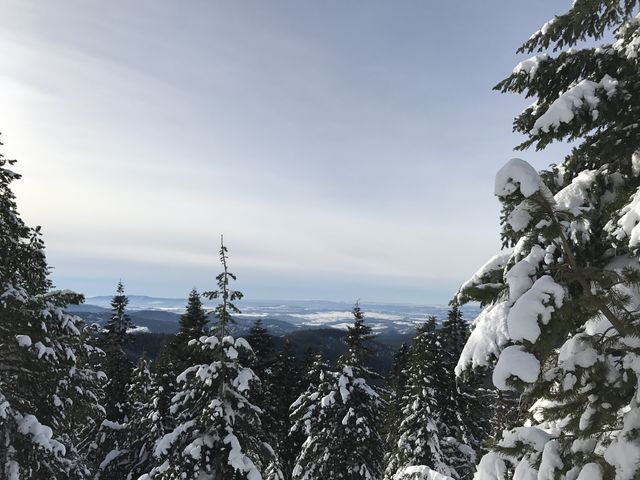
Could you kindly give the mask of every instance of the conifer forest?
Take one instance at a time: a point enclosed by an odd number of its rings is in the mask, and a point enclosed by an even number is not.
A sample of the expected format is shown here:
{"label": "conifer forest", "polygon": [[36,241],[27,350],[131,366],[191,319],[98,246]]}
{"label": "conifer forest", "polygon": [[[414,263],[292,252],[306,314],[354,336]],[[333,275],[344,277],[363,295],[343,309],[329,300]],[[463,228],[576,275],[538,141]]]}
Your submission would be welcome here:
{"label": "conifer forest", "polygon": [[[533,158],[555,142],[572,142],[569,154],[539,169],[521,158],[506,159],[495,175],[494,195],[499,204],[495,254],[451,293],[446,316],[427,315],[393,354],[392,363],[381,369],[374,362],[380,347],[363,303],[355,300],[339,355],[329,355],[321,348],[301,348],[257,319],[245,336],[234,330],[247,292],[236,267],[235,237],[214,237],[218,270],[209,272],[210,283],[187,294],[178,329],[154,354],[132,352],[135,335],[127,291],[127,271],[115,281],[108,322],[100,325],[82,319],[70,308],[85,301],[82,294],[54,285],[43,239],[49,226],[30,226],[21,213],[21,160],[9,157],[10,139],[5,135],[0,170],[0,480],[568,480],[636,480],[640,478],[640,6],[638,0],[575,0],[561,12],[547,12],[552,19],[534,32],[522,31],[523,45],[505,45],[523,58],[503,80],[497,71],[495,92],[525,96],[531,104],[514,118],[512,127],[522,141],[515,147]],[[480,308],[476,317],[465,314],[470,304]],[[396,248],[402,249],[403,237],[395,238]],[[461,229],[472,249],[473,237]],[[1,122],[12,124],[8,113]]]}

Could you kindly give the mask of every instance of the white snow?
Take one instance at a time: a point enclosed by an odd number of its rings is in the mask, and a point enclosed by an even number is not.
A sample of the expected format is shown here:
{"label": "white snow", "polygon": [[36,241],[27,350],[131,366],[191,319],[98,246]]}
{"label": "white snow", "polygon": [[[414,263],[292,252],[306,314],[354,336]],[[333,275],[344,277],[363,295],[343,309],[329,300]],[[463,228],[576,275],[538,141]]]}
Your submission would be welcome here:
{"label": "white snow", "polygon": [[496,196],[501,197],[510,195],[519,190],[526,199],[538,192],[542,193],[546,196],[550,196],[550,193],[542,181],[536,170],[527,162],[518,158],[513,158],[506,163],[496,174],[494,192]]}
{"label": "white snow", "polygon": [[558,192],[554,197],[557,209],[570,212],[577,215],[587,210],[591,209],[591,190],[597,178],[597,170],[586,170],[581,172],[574,178],[570,184]]}
{"label": "white snow", "polygon": [[620,217],[615,224],[609,223],[606,228],[617,240],[622,240],[628,237],[628,246],[632,248],[640,246],[640,228],[637,227],[640,223],[640,188],[631,198],[630,202],[620,210]]}
{"label": "white snow", "polygon": [[551,276],[545,275],[535,281],[531,288],[519,297],[509,312],[507,319],[508,332],[511,340],[527,340],[533,343],[537,340],[541,332],[538,321],[545,325],[550,321],[551,315],[556,309],[562,306],[565,292],[563,288],[555,282]]}
{"label": "white snow", "polygon": [[248,383],[256,378],[254,373],[251,369],[247,368],[243,368],[243,369],[239,371],[237,377],[233,380],[232,385],[240,392],[247,391],[250,387]]}
{"label": "white snow", "polygon": [[111,462],[127,451],[125,450],[114,449],[107,453],[107,454],[102,462],[100,463],[99,468],[100,470],[104,470]]}
{"label": "white snow", "polygon": [[37,350],[37,354],[38,358],[42,358],[44,356],[50,356],[55,358],[56,357],[55,352],[51,347],[46,346],[41,342],[37,342],[33,345],[36,350]]}
{"label": "white snow", "polygon": [[408,466],[401,469],[393,476],[393,480],[453,480],[453,478],[439,473],[424,465],[418,465],[416,466]]}
{"label": "white snow", "polygon": [[599,464],[595,463],[587,463],[581,470],[576,480],[602,480],[602,468]]}
{"label": "white snow", "polygon": [[512,303],[516,302],[518,298],[532,287],[534,283],[533,277],[536,273],[539,265],[544,259],[546,254],[540,245],[533,245],[528,255],[511,267],[505,275],[506,281],[509,287],[509,298]]}
{"label": "white snow", "polygon": [[572,121],[577,111],[585,106],[593,111],[598,105],[600,100],[596,94],[597,90],[602,89],[610,96],[616,88],[618,84],[617,80],[613,79],[609,75],[605,75],[599,82],[594,82],[586,79],[581,81],[559,96],[549,107],[546,112],[539,117],[534,124],[531,133],[535,135],[541,132],[548,132],[553,128],[557,128],[563,123],[568,123]]}
{"label": "white snow", "polygon": [[528,75],[531,80],[534,77],[541,63],[547,60],[550,57],[546,54],[538,54],[527,59],[521,62],[513,69],[513,73],[523,73]]}
{"label": "white snow", "polygon": [[537,379],[540,372],[540,362],[534,355],[528,352],[521,345],[513,345],[504,349],[501,353],[495,366],[493,373],[493,384],[500,390],[512,390],[506,383],[506,380],[512,376],[518,377],[523,381],[527,383],[532,383]]}
{"label": "white snow", "polygon": [[506,465],[504,461],[504,457],[500,454],[496,452],[489,452],[482,457],[476,468],[476,471],[474,475],[474,480],[506,480]]}
{"label": "white snow", "polygon": [[179,425],[172,431],[166,434],[161,438],[157,441],[154,450],[154,456],[158,458],[168,453],[173,444],[177,441],[178,437],[190,429],[196,424],[195,420],[190,420]]}
{"label": "white snow", "polygon": [[230,431],[227,436],[223,440],[224,444],[229,444],[231,449],[228,458],[228,464],[235,469],[245,474],[247,480],[262,480],[262,477],[255,465],[250,458],[243,454],[240,444],[236,436]]}
{"label": "white snow", "polygon": [[576,366],[587,368],[593,366],[598,360],[600,356],[590,344],[591,335],[579,334],[568,339],[561,347],[558,354],[558,366],[562,368],[565,372],[570,372],[574,371]]}
{"label": "white snow", "polygon": [[239,348],[251,352],[253,351],[251,346],[250,345],[247,340],[241,337],[239,337],[235,339],[235,345],[236,349]]}
{"label": "white snow", "polygon": [[51,428],[40,423],[34,415],[30,415],[22,416],[17,413],[16,418],[18,425],[17,429],[21,434],[30,435],[34,443],[39,445],[46,450],[57,455],[64,455],[66,451],[65,446],[53,438],[53,432]]}
{"label": "white snow", "polygon": [[617,437],[607,448],[604,454],[605,460],[610,464],[615,467],[616,473],[615,480],[631,480],[636,478],[637,469],[640,462],[640,441],[636,438],[627,438],[627,434],[640,429],[640,410],[636,407],[626,413],[624,417],[623,429],[618,433]]}
{"label": "white snow", "polygon": [[553,479],[559,476],[556,472],[556,470],[560,470],[565,466],[560,455],[560,443],[556,440],[551,440],[544,445],[541,462],[538,471],[538,478],[545,479]]}
{"label": "white snow", "polygon": [[533,218],[529,211],[529,206],[527,201],[525,200],[515,207],[509,215],[506,222],[510,225],[514,232],[519,232],[524,230],[528,227],[530,223]]}
{"label": "white snow", "polygon": [[519,427],[509,430],[505,430],[499,444],[502,447],[511,448],[516,447],[519,442],[532,446],[536,451],[541,452],[543,451],[547,443],[552,439],[551,435],[540,428],[536,427],[528,427]]}
{"label": "white snow", "polygon": [[492,357],[498,357],[501,347],[509,341],[509,337],[507,329],[507,316],[509,309],[507,302],[501,302],[485,308],[473,322],[473,329],[464,347],[457,364],[455,371],[456,375],[460,375],[469,365],[472,369],[478,366],[488,366]]}
{"label": "white snow", "polygon": [[32,345],[32,341],[30,337],[27,335],[16,335],[16,338],[15,336],[17,342],[20,347],[29,347]]}
{"label": "white snow", "polygon": [[464,293],[464,291],[472,287],[481,285],[484,277],[497,270],[503,270],[511,256],[512,252],[509,250],[500,253],[492,257],[475,272],[470,279],[463,283],[459,290],[458,296]]}
{"label": "white snow", "polygon": [[134,326],[134,327],[127,329],[127,333],[130,334],[134,335],[139,334],[145,334],[150,333],[150,329],[148,327],[142,326]]}

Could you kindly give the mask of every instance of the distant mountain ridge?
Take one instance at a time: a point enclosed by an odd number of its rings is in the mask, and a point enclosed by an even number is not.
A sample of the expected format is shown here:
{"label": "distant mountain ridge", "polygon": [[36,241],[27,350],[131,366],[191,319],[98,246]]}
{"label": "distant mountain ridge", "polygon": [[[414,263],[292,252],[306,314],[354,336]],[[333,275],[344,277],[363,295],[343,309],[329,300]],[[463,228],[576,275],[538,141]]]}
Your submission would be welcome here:
{"label": "distant mountain ridge", "polygon": [[[233,316],[237,322],[234,330],[242,335],[259,317],[272,334],[281,336],[299,330],[334,328],[344,330],[352,321],[352,303],[318,300],[244,300],[237,303],[242,313]],[[416,326],[424,321],[428,315],[434,315],[440,319],[445,319],[449,307],[444,305],[419,305],[372,302],[360,302],[368,323],[377,334],[400,335],[413,334]],[[187,299],[154,297],[141,295],[129,295],[129,314],[135,325],[148,328],[151,333],[175,333]],[[96,296],[87,298],[85,304],[69,307],[69,311],[77,314],[87,321],[104,324],[110,316],[110,308],[111,296]],[[472,320],[479,312],[479,307],[471,305],[462,308],[467,320]],[[204,301],[205,308],[213,309],[217,302]]]}

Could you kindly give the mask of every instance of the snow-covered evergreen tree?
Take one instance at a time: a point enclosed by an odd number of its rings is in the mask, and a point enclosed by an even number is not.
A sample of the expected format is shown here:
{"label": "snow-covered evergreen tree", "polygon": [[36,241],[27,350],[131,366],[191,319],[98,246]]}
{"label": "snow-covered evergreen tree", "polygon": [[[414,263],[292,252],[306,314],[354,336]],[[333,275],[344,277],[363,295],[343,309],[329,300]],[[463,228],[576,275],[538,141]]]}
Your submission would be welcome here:
{"label": "snow-covered evergreen tree", "polygon": [[204,294],[210,299],[218,298],[222,301],[214,310],[215,325],[211,336],[203,336],[190,342],[193,346],[201,349],[209,358],[209,362],[190,366],[178,378],[179,392],[174,396],[170,410],[177,422],[174,430],[164,435],[155,445],[154,454],[159,464],[141,478],[166,479],[257,480],[265,478],[280,478],[274,453],[270,446],[260,440],[264,438],[260,419],[261,411],[247,399],[247,392],[260,381],[250,368],[243,366],[239,361],[239,350],[252,351],[246,339],[229,336],[229,324],[233,322],[232,313],[240,313],[234,302],[242,298],[242,293],[230,289],[230,280],[235,280],[235,276],[227,268],[227,248],[222,244],[220,254],[223,271],[217,278],[218,289]]}
{"label": "snow-covered evergreen tree", "polygon": [[203,306],[200,295],[195,288],[190,291],[187,301],[185,312],[180,319],[180,323],[178,332],[169,344],[169,353],[174,370],[176,376],[189,366],[198,362],[194,357],[199,351],[189,346],[189,342],[193,339],[197,339],[206,334],[208,321],[206,312]]}
{"label": "snow-covered evergreen tree", "polygon": [[338,371],[331,375],[322,371],[322,377],[315,391],[303,394],[294,404],[294,432],[303,428],[307,437],[294,467],[293,478],[304,480],[327,479],[345,480],[364,479],[369,480],[378,479],[382,473],[383,443],[380,433],[383,403],[379,391],[368,382],[376,375],[365,365],[370,352],[371,328],[365,325],[365,317],[357,303],[353,310],[354,324],[350,327],[346,338],[347,350],[338,362]]}
{"label": "snow-covered evergreen tree", "polygon": [[[628,480],[640,476],[640,411],[638,407],[639,283],[638,248],[639,244],[640,152],[637,93],[639,73],[640,20],[637,1],[601,1],[575,0],[568,12],[549,21],[524,44],[520,51],[539,53],[519,64],[497,88],[534,97],[535,102],[515,119],[514,128],[528,137],[521,147],[535,146],[539,149],[558,139],[579,142],[561,165],[540,173],[520,159],[511,160],[496,175],[495,192],[502,202],[503,243],[513,249],[493,258],[461,287],[459,299],[478,299],[487,304],[475,323],[458,365],[458,373],[469,367],[494,365],[493,382],[500,390],[515,389],[522,392],[521,404],[529,408],[527,418],[517,427],[504,431],[478,465],[477,479],[528,478],[607,479]],[[581,43],[584,39],[602,39],[610,31],[615,41],[597,47]]]}
{"label": "snow-covered evergreen tree", "polygon": [[301,433],[291,433],[293,425],[290,415],[290,407],[299,397],[303,392],[302,371],[292,351],[291,343],[286,339],[282,348],[277,354],[271,366],[270,384],[267,390],[271,407],[269,424],[264,425],[271,430],[275,440],[273,445],[279,457],[284,480],[291,480],[297,456],[305,438]]}
{"label": "snow-covered evergreen tree", "polygon": [[82,302],[82,296],[68,291],[53,291],[39,227],[31,228],[24,224],[19,214],[10,184],[21,177],[11,169],[15,162],[0,155],[0,403],[0,477],[12,480],[31,478],[63,479],[84,478],[90,473],[86,459],[80,452],[80,448],[88,433],[104,412],[100,404],[100,380],[105,375],[95,371],[86,360],[88,356],[99,351],[93,346],[90,332],[79,318],[65,313],[65,306]]}
{"label": "snow-covered evergreen tree", "polygon": [[112,315],[106,325],[101,341],[101,346],[105,353],[103,368],[108,377],[108,381],[105,387],[105,405],[108,422],[125,422],[128,407],[127,394],[126,390],[131,378],[133,366],[123,348],[133,340],[129,331],[133,325],[126,311],[128,299],[124,292],[124,285],[120,280],[117,285],[116,292],[111,301]]}
{"label": "snow-covered evergreen tree", "polygon": [[443,451],[450,465],[460,478],[470,478],[474,470],[476,459],[476,452],[480,450],[482,440],[488,432],[488,424],[492,412],[483,402],[487,398],[487,393],[480,383],[482,379],[480,375],[470,375],[457,380],[454,371],[469,334],[469,328],[458,305],[454,303],[437,334],[440,352],[438,356],[443,374],[434,388],[437,400],[441,439],[445,440],[442,445]]}
{"label": "snow-covered evergreen tree", "polygon": [[395,441],[391,446],[386,458],[385,479],[405,478],[402,473],[413,467],[421,466],[450,477],[458,477],[443,449],[443,442],[447,432],[443,432],[436,392],[438,385],[446,385],[447,374],[442,357],[443,351],[439,342],[435,316],[430,316],[423,325],[419,326],[409,354],[410,358],[407,370],[407,380],[403,396],[400,416],[401,420],[394,436]]}
{"label": "snow-covered evergreen tree", "polygon": [[259,317],[251,327],[247,336],[247,340],[250,344],[255,355],[252,357],[251,366],[254,371],[261,379],[264,384],[271,374],[270,370],[275,359],[276,353],[273,337],[263,325],[262,321]]}
{"label": "snow-covered evergreen tree", "polygon": [[409,346],[403,342],[394,355],[394,359],[386,383],[386,406],[384,414],[384,427],[387,446],[390,447],[396,443],[398,427],[402,419],[402,410],[403,398],[405,397],[408,372],[409,356]]}
{"label": "snow-covered evergreen tree", "polygon": [[[291,435],[304,436],[305,440],[296,460],[292,473],[292,478],[310,480],[322,478],[323,461],[333,453],[332,446],[331,430],[326,428],[326,424],[333,421],[332,416],[333,412],[329,407],[334,403],[335,393],[334,388],[335,373],[330,370],[329,366],[320,353],[313,354],[313,359],[305,376],[308,382],[307,388],[290,407],[292,424]],[[307,360],[312,359],[309,354]]]}
{"label": "snow-covered evergreen tree", "polygon": [[[265,436],[263,440],[276,448],[277,444],[276,424],[278,423],[276,411],[283,400],[276,397],[272,391],[273,381],[276,380],[273,375],[272,369],[275,357],[275,347],[273,338],[263,325],[261,319],[257,319],[250,329],[246,338],[252,348],[252,352],[247,352],[248,355],[241,355],[240,360],[252,369],[260,379],[260,383],[255,385],[248,394],[248,399],[262,410],[262,420]],[[286,411],[288,419],[288,405],[284,405]]]}
{"label": "snow-covered evergreen tree", "polygon": [[191,365],[207,361],[206,355],[201,349],[188,344],[191,340],[199,338],[208,333],[208,317],[201,300],[201,296],[194,287],[189,294],[184,314],[180,318],[179,329],[175,336],[162,348],[152,366],[155,383],[154,392],[159,418],[164,428],[172,427],[172,418],[169,412],[170,401],[176,392],[176,377]]}
{"label": "snow-covered evergreen tree", "polygon": [[101,461],[96,470],[95,479],[112,479],[135,480],[150,469],[154,464],[153,451],[155,443],[164,433],[164,426],[158,411],[158,385],[150,370],[149,362],[144,353],[133,370],[131,377],[131,382],[126,388],[129,405],[126,422],[120,423],[105,421],[97,433],[98,452],[102,453]]}

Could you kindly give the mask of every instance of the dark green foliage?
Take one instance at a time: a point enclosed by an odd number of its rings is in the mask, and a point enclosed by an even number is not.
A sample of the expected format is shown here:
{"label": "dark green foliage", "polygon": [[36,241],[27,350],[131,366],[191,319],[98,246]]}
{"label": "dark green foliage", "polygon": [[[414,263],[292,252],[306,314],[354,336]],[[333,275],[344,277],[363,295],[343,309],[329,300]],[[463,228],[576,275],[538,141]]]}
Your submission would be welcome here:
{"label": "dark green foliage", "polygon": [[384,418],[384,427],[389,448],[397,441],[397,429],[402,419],[402,403],[406,393],[406,388],[408,377],[409,353],[409,346],[403,342],[394,355],[394,361],[389,375],[386,382],[386,406]]}
{"label": "dark green foliage", "polygon": [[338,359],[338,366],[350,365],[359,370],[358,374],[362,373],[369,376],[373,375],[372,371],[365,367],[366,362],[372,355],[372,351],[369,345],[373,337],[372,328],[365,324],[365,316],[357,302],[352,311],[354,317],[354,321],[353,325],[348,327],[348,332],[345,341],[348,350]]}
{"label": "dark green foliage", "polygon": [[[628,460],[623,452],[638,450],[637,427],[631,426],[637,413],[637,370],[628,363],[637,356],[638,321],[637,224],[635,200],[640,182],[639,172],[640,123],[638,42],[640,38],[639,2],[623,0],[576,0],[567,12],[556,17],[524,43],[519,52],[547,51],[517,67],[495,88],[534,98],[534,103],[515,118],[514,129],[527,137],[518,148],[543,148],[555,141],[574,141],[576,145],[562,164],[540,173],[540,189],[525,194],[518,178],[512,191],[501,192],[504,246],[517,245],[502,271],[502,279],[496,282],[510,288],[493,290],[494,299],[478,298],[470,288],[462,296],[489,304],[485,321],[506,321],[511,339],[498,346],[522,353],[540,366],[536,380],[525,380],[514,374],[503,353],[499,354],[496,385],[521,392],[516,415],[496,423],[508,430],[494,441],[493,450],[509,456],[500,458],[492,452],[482,459],[484,472],[500,467],[511,474],[528,466],[547,469],[541,476],[551,478],[587,476],[587,468],[599,470],[604,478],[636,478],[639,473],[622,466]],[[531,312],[541,334],[524,333],[517,322],[524,322]],[[513,280],[525,268],[532,285],[521,290]],[[523,438],[532,433],[543,435],[544,441],[535,444]],[[592,42],[612,35],[615,42],[594,46]],[[540,294],[545,284],[556,292]],[[514,225],[513,216],[529,220]],[[484,359],[473,358],[473,362],[483,365]],[[505,406],[498,403],[498,416]],[[496,318],[501,310],[507,318]]]}
{"label": "dark green foliage", "polygon": [[229,284],[230,280],[236,280],[236,276],[227,270],[228,251],[222,242],[219,255],[223,270],[216,278],[218,290],[204,292],[203,296],[210,300],[217,299],[223,300],[214,310],[214,314],[217,320],[216,330],[222,336],[230,334],[229,325],[236,322],[231,315],[240,311],[233,302],[243,299],[242,292],[233,290],[229,288]]}
{"label": "dark green foliage", "polygon": [[206,333],[208,320],[206,311],[204,310],[199,294],[194,287],[189,294],[185,313],[181,316],[179,330],[171,344],[175,356],[178,364],[182,363],[190,357],[193,353],[188,344],[190,340],[198,338]]}
{"label": "dark green foliage", "polygon": [[485,399],[486,393],[477,382],[456,380],[454,370],[468,334],[468,327],[458,307],[453,305],[441,328],[437,330],[435,317],[429,317],[425,323],[417,328],[414,343],[408,351],[400,350],[398,356],[396,393],[391,397],[396,404],[389,408],[389,448],[385,478],[390,479],[399,471],[414,465],[424,465],[442,474],[457,478],[472,478],[476,455],[480,448],[481,442],[487,435],[492,411]]}
{"label": "dark green foliage", "polygon": [[372,352],[366,344],[372,337],[370,327],[364,324],[364,316],[357,303],[353,310],[354,324],[349,329],[347,337],[347,351],[339,360],[339,372],[327,372],[319,364],[313,371],[321,370],[318,377],[294,404],[292,417],[294,421],[293,432],[305,434],[306,438],[297,459],[293,474],[294,479],[316,480],[329,478],[338,480],[375,479],[383,473],[383,441],[380,434],[383,403],[377,388],[367,383],[367,379],[374,375],[363,362]]}
{"label": "dark green foliage", "polygon": [[[128,388],[129,399],[131,406],[130,418],[126,430],[126,446],[127,467],[125,471],[127,480],[136,480],[153,466],[154,460],[153,451],[156,440],[162,437],[165,432],[166,428],[158,409],[159,387],[155,377],[150,370],[148,361],[142,356],[132,374],[132,381]],[[119,478],[114,475],[108,478]]]}
{"label": "dark green foliage", "polygon": [[250,365],[256,374],[264,381],[271,375],[270,371],[276,355],[273,337],[268,332],[264,327],[261,319],[257,319],[251,328],[246,338],[252,348],[254,354]]}
{"label": "dark green foliage", "polygon": [[116,291],[111,303],[112,307],[112,316],[106,326],[100,344],[105,353],[102,368],[108,377],[108,381],[105,387],[105,398],[104,402],[107,419],[114,422],[124,422],[128,412],[127,386],[130,382],[133,366],[125,352],[125,346],[132,341],[131,334],[127,331],[132,328],[132,324],[126,312],[128,300],[124,292],[124,286],[119,280]]}
{"label": "dark green foliage", "polygon": [[251,370],[240,363],[240,352],[250,350],[248,343],[243,339],[235,339],[229,335],[229,323],[233,322],[231,312],[240,312],[231,302],[242,297],[240,292],[230,290],[229,280],[236,278],[227,268],[227,248],[221,244],[220,255],[223,271],[217,278],[218,290],[204,294],[210,298],[219,298],[223,300],[214,311],[213,335],[190,341],[192,347],[203,351],[208,362],[192,365],[177,377],[178,391],[172,400],[170,411],[175,420],[175,428],[163,436],[155,446],[156,464],[144,478],[164,479],[208,477],[235,480],[273,476],[278,479],[278,465],[270,447],[262,441],[264,437],[261,421],[261,410],[250,402],[248,395],[251,389],[259,385],[259,380]]}
{"label": "dark green foliage", "polygon": [[79,318],[64,313],[65,306],[82,302],[83,296],[67,291],[52,291],[40,228],[30,228],[21,219],[11,187],[12,182],[21,177],[12,170],[15,161],[0,157],[0,478],[86,479],[91,462],[84,456],[83,447],[104,413],[101,404],[100,380],[105,376],[92,368],[89,358],[100,353],[93,344],[92,332]]}
{"label": "dark green foliage", "polygon": [[268,401],[270,407],[263,417],[266,431],[271,433],[274,438],[273,446],[278,455],[285,480],[291,480],[296,458],[304,440],[304,436],[301,432],[295,433],[290,433],[293,423],[290,417],[290,407],[303,392],[306,385],[303,384],[303,372],[297,360],[293,354],[290,342],[285,340],[283,347],[277,354],[271,367],[271,373],[264,382],[268,382],[266,390]]}

